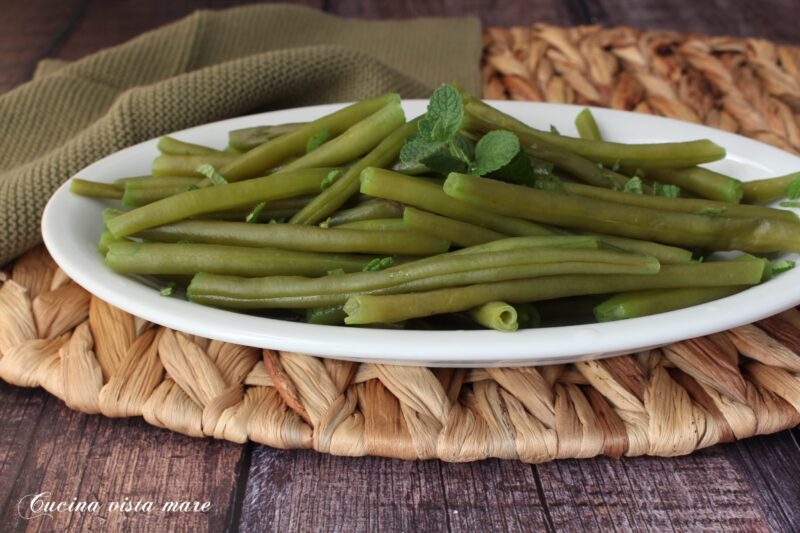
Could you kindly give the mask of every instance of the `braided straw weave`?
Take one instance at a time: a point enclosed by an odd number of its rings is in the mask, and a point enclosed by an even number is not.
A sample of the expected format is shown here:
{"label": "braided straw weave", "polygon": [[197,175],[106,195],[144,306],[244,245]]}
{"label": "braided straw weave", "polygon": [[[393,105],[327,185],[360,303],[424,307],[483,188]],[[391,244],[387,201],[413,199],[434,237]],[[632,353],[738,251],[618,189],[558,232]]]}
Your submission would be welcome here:
{"label": "braided straw weave", "polygon": [[[253,441],[280,448],[308,448],[339,455],[377,455],[410,459],[438,458],[449,461],[469,461],[489,457],[512,458],[530,462],[597,456],[680,455],[714,444],[782,430],[800,424],[800,313],[796,308],[759,323],[641,353],[602,360],[532,368],[442,369],[351,363],[212,341],[152,325],[92,297],[63,274],[41,247],[24,254],[0,280],[0,378],[17,386],[42,387],[76,410],[113,417],[143,416],[148,423],[192,436],[206,436],[238,442]],[[672,34],[586,28],[565,29],[537,26],[532,29],[488,30],[484,72],[487,96],[593,103],[706,121],[786,147],[798,147],[794,107],[798,52],[759,41],[688,38]],[[742,71],[753,85],[740,88]]]}

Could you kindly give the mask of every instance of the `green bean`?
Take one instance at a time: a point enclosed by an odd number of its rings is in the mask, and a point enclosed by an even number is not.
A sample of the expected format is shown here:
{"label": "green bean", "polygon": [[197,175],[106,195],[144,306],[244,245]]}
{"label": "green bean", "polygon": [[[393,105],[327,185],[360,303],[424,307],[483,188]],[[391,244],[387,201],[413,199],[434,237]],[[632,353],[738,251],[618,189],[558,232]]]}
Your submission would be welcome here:
{"label": "green bean", "polygon": [[98,243],[98,252],[102,255],[106,255],[111,244],[114,243],[123,241],[125,239],[119,239],[113,236],[110,231],[105,230],[103,233]]}
{"label": "green bean", "polygon": [[518,236],[533,235],[549,235],[553,233],[549,228],[524,220],[495,214],[447,196],[440,185],[421,179],[378,168],[367,168],[361,175],[361,192],[368,195],[396,201],[408,205],[414,206],[427,211],[484,227],[503,234]]}
{"label": "green bean", "polygon": [[230,154],[211,154],[209,155],[160,155],[154,159],[151,172],[153,176],[181,176],[204,177],[203,174],[197,172],[197,168],[204,164],[209,164],[216,168],[218,168],[235,160],[238,156]]}
{"label": "green bean", "polygon": [[518,216],[541,222],[572,228],[656,241],[681,246],[696,246],[714,250],[740,250],[753,253],[764,253],[780,251],[800,251],[800,223],[771,219],[735,219],[723,217],[668,212],[549,192],[451,172],[444,186],[447,194],[483,209],[510,216]]}
{"label": "green bean", "polygon": [[102,211],[102,216],[104,224],[104,229],[107,230],[107,223],[113,218],[125,213],[126,211],[115,208],[107,208]]}
{"label": "green bean", "polygon": [[748,181],[743,184],[743,196],[742,201],[748,204],[765,204],[787,197],[787,193],[789,185],[800,178],[800,172],[795,172],[784,176]]}
{"label": "green bean", "polygon": [[294,132],[307,123],[285,123],[287,124],[259,126],[233,130],[228,133],[228,141],[229,147],[240,152],[246,152],[270,140],[285,134]]}
{"label": "green bean", "polygon": [[705,212],[718,212],[726,218],[772,218],[798,222],[797,214],[789,211],[757,206],[743,205],[700,199],[678,198],[629,193],[573,183],[563,183],[561,191],[568,194],[611,202],[660,210],[678,212],[698,214]]}
{"label": "green bean", "polygon": [[312,279],[292,277],[268,277],[245,279],[226,276],[215,276],[202,272],[196,275],[189,288],[190,297],[217,296],[252,301],[269,308],[271,299],[277,307],[299,300],[304,305],[311,301],[316,306],[342,303],[352,294],[385,290],[392,292],[405,292],[479,283],[499,280],[529,278],[565,273],[615,273],[650,274],[659,271],[660,265],[652,258],[595,250],[539,248],[530,248],[498,252],[467,254],[447,254],[414,261],[379,271]]}
{"label": "green bean", "polygon": [[615,295],[596,306],[594,310],[594,316],[600,322],[605,322],[646,316],[686,308],[726,297],[742,291],[747,288],[745,284],[734,286],[666,289],[649,290],[626,292]]}
{"label": "green bean", "polygon": [[306,316],[306,321],[311,324],[328,325],[343,325],[346,314],[343,309],[343,305],[334,305],[332,306],[320,307],[307,309]]}
{"label": "green bean", "polygon": [[338,136],[326,142],[314,150],[279,169],[278,172],[286,172],[306,168],[329,166],[338,166],[354,160],[369,152],[377,146],[388,136],[405,123],[405,117],[403,109],[399,102],[392,102],[355,124]]}
{"label": "green bean", "polygon": [[728,203],[737,204],[741,201],[743,194],[743,185],[741,181],[706,168],[694,166],[689,168],[675,169],[646,169],[646,178],[660,183],[674,185],[708,199]]}
{"label": "green bean", "polygon": [[648,241],[623,237],[600,234],[589,232],[583,232],[587,235],[596,237],[602,242],[615,248],[639,255],[647,255],[655,257],[661,264],[685,264],[690,262],[692,258],[692,252],[686,249],[670,246]]}
{"label": "green bean", "polygon": [[378,322],[392,322],[438,314],[464,311],[490,301],[501,300],[511,303],[540,301],[571,296],[650,289],[705,287],[716,287],[730,285],[753,285],[759,283],[764,265],[756,261],[737,262],[729,262],[663,266],[659,273],[646,275],[568,275],[548,277],[545,283],[537,279],[514,280],[406,294],[380,295],[357,295],[350,298],[343,307],[348,316],[345,320],[346,324],[362,324]]}
{"label": "green bean", "polygon": [[195,243],[201,243],[256,247],[269,247],[282,249],[314,252],[359,253],[394,255],[429,255],[442,253],[448,250],[450,244],[447,240],[417,231],[378,231],[343,229],[325,229],[314,226],[283,224],[255,224],[240,222],[189,220],[161,226],[136,234],[137,237],[163,242],[177,242],[186,240]]}
{"label": "green bean", "polygon": [[278,276],[291,274],[298,276],[325,276],[329,271],[341,269],[347,272],[358,272],[372,259],[367,256],[302,252],[263,248],[256,248],[203,244],[181,244],[117,242],[109,244],[106,256],[106,265],[120,273],[162,275],[193,275],[198,272],[243,276]]}
{"label": "green bean", "polygon": [[[268,222],[272,220],[288,219],[313,199],[315,195],[302,195],[268,202],[266,206],[259,214],[256,222]],[[244,221],[248,215],[252,212],[255,205],[249,205],[244,207],[231,209],[212,213],[208,213],[196,218],[221,220],[236,221]]]}
{"label": "green bean", "polygon": [[683,168],[722,159],[726,154],[725,149],[706,139],[686,142],[673,142],[642,144],[627,144],[574,138],[535,129],[479,101],[471,100],[465,106],[465,114],[469,117],[475,117],[492,123],[492,129],[507,129],[517,134],[522,142],[527,144],[529,139],[539,139],[549,144],[596,162],[611,166],[617,164],[624,166],[647,168]]}
{"label": "green bean", "polygon": [[328,227],[333,227],[352,222],[367,220],[399,218],[403,215],[403,207],[397,203],[381,199],[372,199],[352,208],[338,211],[328,218],[324,224]]}
{"label": "green bean", "polygon": [[274,175],[216,187],[189,191],[154,202],[121,215],[108,222],[109,229],[118,237],[130,235],[150,228],[195,216],[250,205],[260,201],[270,201],[307,194],[318,190],[329,169],[306,169],[290,173]]}
{"label": "green bean", "polygon": [[335,226],[340,229],[365,230],[378,231],[414,231],[410,227],[405,224],[401,218],[393,218],[389,219],[377,219],[363,220],[345,223]]}
{"label": "green bean", "polygon": [[162,154],[169,155],[195,155],[202,156],[223,154],[223,152],[206,146],[181,141],[170,136],[162,136],[159,140],[157,147]]}
{"label": "green bean", "polygon": [[487,328],[493,329],[504,332],[512,332],[517,330],[519,326],[517,319],[517,312],[515,308],[506,302],[497,301],[493,301],[474,308],[469,311],[470,316],[479,324]]}
{"label": "green bean", "polygon": [[123,189],[117,185],[97,182],[77,178],[73,178],[70,185],[70,192],[84,196],[98,198],[117,199],[121,199],[123,195]]}
{"label": "green bean", "polygon": [[195,186],[201,181],[201,178],[191,177],[151,177],[147,178],[135,178],[124,181],[124,193],[122,199],[122,204],[127,207],[139,207],[167,197],[186,192],[190,187]]}
{"label": "green bean", "polygon": [[576,116],[575,125],[580,137],[583,139],[601,141],[602,137],[597,124],[593,115],[589,108],[585,108]]}
{"label": "green bean", "polygon": [[321,192],[312,202],[292,218],[291,222],[297,224],[316,224],[325,219],[342,206],[347,200],[359,191],[359,176],[364,169],[373,166],[386,166],[396,159],[406,139],[417,130],[417,118],[405,124],[387,137],[369,153],[355,163],[336,181],[329,187]]}
{"label": "green bean", "polygon": [[508,236],[479,226],[433,214],[410,207],[406,207],[403,212],[403,222],[411,228],[443,238],[461,247],[468,247],[505,238]]}
{"label": "green bean", "polygon": [[398,94],[390,93],[379,97],[356,103],[304,125],[293,131],[270,140],[252,149],[221,169],[221,174],[230,182],[256,177],[264,174],[290,157],[304,154],[308,139],[322,129],[328,128],[333,136],[337,136],[355,124],[376,112],[387,104],[400,101]]}

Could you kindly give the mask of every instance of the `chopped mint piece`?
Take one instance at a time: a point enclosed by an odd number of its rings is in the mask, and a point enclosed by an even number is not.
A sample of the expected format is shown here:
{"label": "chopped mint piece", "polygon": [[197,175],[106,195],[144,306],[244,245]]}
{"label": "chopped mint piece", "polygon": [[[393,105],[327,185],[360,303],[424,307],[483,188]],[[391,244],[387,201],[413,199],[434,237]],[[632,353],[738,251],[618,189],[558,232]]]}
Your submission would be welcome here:
{"label": "chopped mint piece", "polygon": [[393,257],[385,257],[383,258],[375,258],[369,261],[363,268],[363,272],[377,271],[382,270],[389,267],[393,265]]}
{"label": "chopped mint piece", "polygon": [[311,136],[308,140],[306,146],[306,154],[316,149],[326,142],[332,137],[332,131],[328,128],[323,128]]}
{"label": "chopped mint piece", "polygon": [[176,284],[175,282],[170,282],[160,290],[159,293],[161,296],[166,297],[171,296],[175,290]]}
{"label": "chopped mint piece", "polygon": [[248,223],[257,223],[260,215],[266,206],[266,202],[261,202],[255,206],[250,213],[246,216],[245,221]]}
{"label": "chopped mint piece", "polygon": [[197,167],[195,171],[207,177],[215,186],[219,186],[224,185],[228,183],[226,179],[220,174],[217,171],[212,165],[208,164],[204,164]]}
{"label": "chopped mint piece", "polygon": [[639,194],[643,194],[642,183],[641,179],[637,176],[634,176],[627,181],[621,191],[627,193]]}

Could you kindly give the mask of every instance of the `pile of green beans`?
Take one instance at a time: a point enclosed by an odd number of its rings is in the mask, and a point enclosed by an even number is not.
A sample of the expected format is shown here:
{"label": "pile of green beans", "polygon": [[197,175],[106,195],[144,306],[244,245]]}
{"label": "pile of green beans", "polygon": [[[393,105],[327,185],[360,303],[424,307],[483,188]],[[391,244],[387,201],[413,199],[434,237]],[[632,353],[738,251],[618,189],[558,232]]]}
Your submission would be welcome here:
{"label": "pile of green beans", "polygon": [[[108,267],[122,274],[155,276],[159,282],[180,285],[191,301],[220,308],[292,317],[312,324],[436,328],[446,324],[511,332],[552,320],[570,322],[591,315],[599,322],[648,316],[724,298],[765,281],[788,264],[770,263],[765,254],[800,251],[800,221],[794,212],[765,205],[800,190],[800,173],[744,183],[699,165],[726,157],[724,149],[708,140],[649,144],[622,144],[603,139],[601,128],[588,108],[574,118],[578,138],[536,129],[462,92],[463,118],[459,132],[473,141],[494,130],[511,131],[520,142],[520,156],[529,158],[535,173],[548,175],[558,186],[522,185],[460,172],[436,173],[420,162],[398,161],[402,149],[424,126],[420,116],[407,121],[398,94],[388,94],[358,102],[311,122],[263,125],[229,132],[227,148],[208,147],[169,136],[160,138],[150,176],[121,177],[111,184],[72,179],[71,192],[122,204],[103,213],[104,232],[98,247]],[[716,259],[715,251],[739,251],[735,260]],[[669,196],[658,193],[662,186],[672,186]]]}

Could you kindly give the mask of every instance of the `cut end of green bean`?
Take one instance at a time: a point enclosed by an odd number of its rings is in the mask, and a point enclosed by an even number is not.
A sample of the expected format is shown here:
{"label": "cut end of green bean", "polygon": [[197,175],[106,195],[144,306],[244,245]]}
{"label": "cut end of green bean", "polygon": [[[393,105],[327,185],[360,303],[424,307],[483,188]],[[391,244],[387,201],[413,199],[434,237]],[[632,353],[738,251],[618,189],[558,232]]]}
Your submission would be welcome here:
{"label": "cut end of green bean", "polygon": [[512,306],[505,302],[496,301],[489,302],[471,310],[470,315],[477,323],[485,327],[499,331],[506,332],[511,332],[515,331],[519,328],[517,310]]}

